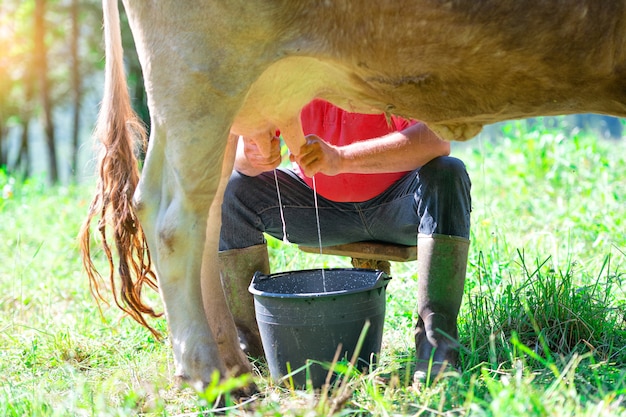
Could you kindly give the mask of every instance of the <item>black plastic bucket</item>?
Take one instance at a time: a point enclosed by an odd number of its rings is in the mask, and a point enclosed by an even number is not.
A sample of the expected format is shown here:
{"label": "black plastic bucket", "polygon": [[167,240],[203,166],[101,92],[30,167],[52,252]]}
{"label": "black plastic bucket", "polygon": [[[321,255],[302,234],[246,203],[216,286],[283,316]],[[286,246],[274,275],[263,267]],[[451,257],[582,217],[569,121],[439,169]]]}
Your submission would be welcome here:
{"label": "black plastic bucket", "polygon": [[385,272],[363,269],[324,269],[315,269],[265,275],[260,273],[255,274],[249,290],[254,296],[256,316],[271,376],[275,381],[309,363],[309,367],[292,375],[294,384],[299,387],[305,386],[308,377],[314,387],[322,387],[329,369],[318,362],[330,365],[335,355],[338,345],[343,345],[339,361],[351,359],[366,321],[371,322],[359,354],[358,369],[369,367],[380,351],[385,313],[386,287],[390,278]]}

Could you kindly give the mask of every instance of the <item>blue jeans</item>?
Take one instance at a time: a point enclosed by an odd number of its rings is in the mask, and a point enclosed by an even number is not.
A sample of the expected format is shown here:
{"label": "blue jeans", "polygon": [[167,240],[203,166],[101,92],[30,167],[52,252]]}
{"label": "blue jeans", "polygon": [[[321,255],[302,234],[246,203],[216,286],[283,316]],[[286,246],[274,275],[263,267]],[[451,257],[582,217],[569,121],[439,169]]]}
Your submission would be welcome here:
{"label": "blue jeans", "polygon": [[[417,245],[417,234],[442,234],[469,238],[471,202],[470,191],[471,183],[463,162],[453,157],[439,157],[420,168],[407,174],[375,198],[359,203],[334,202],[317,195],[322,246],[327,246],[362,241],[379,241],[407,245]],[[249,177],[234,171],[226,189],[222,209],[222,225],[220,239],[220,250],[240,249],[265,243],[264,233],[283,239],[283,226],[278,201],[274,172],[267,172],[255,177]],[[318,246],[318,231],[313,190],[291,170],[278,169],[277,173],[288,241],[292,243],[313,246]]]}

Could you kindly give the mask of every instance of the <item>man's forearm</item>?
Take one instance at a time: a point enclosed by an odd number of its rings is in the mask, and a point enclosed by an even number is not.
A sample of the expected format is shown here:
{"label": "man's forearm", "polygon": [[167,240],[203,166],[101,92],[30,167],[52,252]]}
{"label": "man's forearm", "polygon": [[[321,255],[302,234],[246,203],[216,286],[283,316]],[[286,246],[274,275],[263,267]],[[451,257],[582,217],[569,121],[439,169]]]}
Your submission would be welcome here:
{"label": "man's forearm", "polygon": [[340,172],[361,173],[382,173],[410,171],[424,165],[436,157],[450,155],[450,144],[440,139],[421,122],[400,132],[395,132],[379,138],[354,143],[340,148],[341,160]]}

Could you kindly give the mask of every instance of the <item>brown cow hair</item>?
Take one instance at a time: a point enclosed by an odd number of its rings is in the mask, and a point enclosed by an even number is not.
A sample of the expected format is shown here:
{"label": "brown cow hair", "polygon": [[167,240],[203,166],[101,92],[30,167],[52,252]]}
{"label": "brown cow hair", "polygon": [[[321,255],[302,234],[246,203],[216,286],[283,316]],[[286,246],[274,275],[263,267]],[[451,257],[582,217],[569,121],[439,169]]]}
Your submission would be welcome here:
{"label": "brown cow hair", "polygon": [[[155,337],[160,338],[159,332],[149,325],[145,316],[156,317],[162,316],[142,301],[141,293],[144,283],[156,290],[158,286],[156,276],[152,270],[151,257],[144,234],[135,212],[132,200],[139,178],[139,170],[135,150],[137,143],[146,144],[145,127],[132,109],[124,71],[117,1],[109,1],[104,11],[105,42],[106,56],[104,96],[94,134],[103,146],[98,157],[99,178],[95,194],[89,208],[88,215],[80,230],[79,241],[83,265],[89,278],[91,292],[98,302],[108,303],[100,288],[104,280],[91,259],[91,247],[92,243],[91,226],[94,219],[99,216],[97,227],[109,268],[108,279],[116,305],[136,321],[151,331]],[[112,236],[119,259],[118,272],[120,284],[118,289],[112,250],[106,235],[108,228],[112,228]]]}

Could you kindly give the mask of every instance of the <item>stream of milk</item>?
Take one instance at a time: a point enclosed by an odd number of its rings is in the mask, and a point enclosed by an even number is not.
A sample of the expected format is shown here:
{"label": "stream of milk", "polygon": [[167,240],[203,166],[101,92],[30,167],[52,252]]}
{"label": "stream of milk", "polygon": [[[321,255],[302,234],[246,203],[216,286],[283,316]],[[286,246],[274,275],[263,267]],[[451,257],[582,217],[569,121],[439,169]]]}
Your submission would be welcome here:
{"label": "stream of milk", "polygon": [[[322,256],[322,243],[320,221],[318,201],[317,196],[316,183],[315,176],[313,176],[312,181],[314,197],[314,201],[316,221],[318,237],[319,252]],[[281,218],[283,233],[283,242],[287,244],[290,243],[287,236],[286,229],[286,224],[284,215],[284,211],[282,203],[281,196],[277,174],[276,169],[274,169],[274,176],[278,198],[279,209]],[[324,268],[321,268],[322,281],[324,292],[326,292],[326,288],[325,273]]]}

